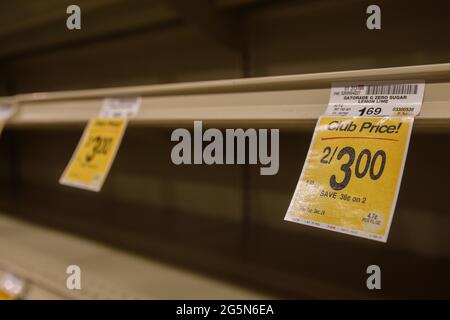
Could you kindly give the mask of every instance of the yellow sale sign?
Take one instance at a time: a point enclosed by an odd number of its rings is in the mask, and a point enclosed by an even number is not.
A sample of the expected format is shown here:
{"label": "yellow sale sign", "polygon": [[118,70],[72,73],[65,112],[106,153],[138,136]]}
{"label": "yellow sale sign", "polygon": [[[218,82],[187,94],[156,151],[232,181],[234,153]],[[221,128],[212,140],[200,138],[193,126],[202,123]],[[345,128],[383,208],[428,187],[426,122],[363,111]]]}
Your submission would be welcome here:
{"label": "yellow sale sign", "polygon": [[307,158],[298,184],[286,215],[285,220],[331,230],[380,241],[386,242],[394,212],[414,119],[412,117],[348,118],[322,117],[318,121]]}
{"label": "yellow sale sign", "polygon": [[109,118],[101,119],[98,118],[90,120],[74,153],[59,182],[63,184],[95,191],[100,191],[115,157],[120,144],[128,122],[127,119],[117,119]]}

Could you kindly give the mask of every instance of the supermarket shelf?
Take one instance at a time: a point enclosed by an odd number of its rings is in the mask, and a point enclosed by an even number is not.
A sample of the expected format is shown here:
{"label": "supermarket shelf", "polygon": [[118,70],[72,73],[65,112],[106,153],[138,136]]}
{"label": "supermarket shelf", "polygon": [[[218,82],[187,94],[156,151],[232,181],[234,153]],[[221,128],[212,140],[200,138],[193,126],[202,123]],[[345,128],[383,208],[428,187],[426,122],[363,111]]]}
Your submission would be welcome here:
{"label": "supermarket shelf", "polygon": [[10,124],[15,126],[32,125],[48,125],[74,123],[81,123],[96,115],[100,108],[103,97],[134,95],[142,96],[142,106],[139,116],[134,120],[138,123],[151,123],[161,121],[173,122],[198,119],[224,121],[228,120],[259,121],[281,121],[312,122],[323,113],[328,102],[331,82],[336,81],[365,80],[382,80],[423,79],[427,82],[422,110],[417,122],[422,126],[447,127],[450,123],[450,63],[443,64],[363,70],[284,76],[174,84],[60,92],[26,94],[2,98],[0,102],[11,101],[19,105],[18,113],[10,120]]}
{"label": "supermarket shelf", "polygon": [[[60,232],[26,223],[15,219],[0,215],[0,270],[16,274],[30,282],[30,290],[25,297],[38,298],[43,294],[54,297],[80,299],[264,299],[269,297],[255,292],[231,285],[151,260],[142,258]],[[65,272],[67,267],[75,263],[81,267],[82,277],[82,290],[68,290],[65,285],[67,276]]]}

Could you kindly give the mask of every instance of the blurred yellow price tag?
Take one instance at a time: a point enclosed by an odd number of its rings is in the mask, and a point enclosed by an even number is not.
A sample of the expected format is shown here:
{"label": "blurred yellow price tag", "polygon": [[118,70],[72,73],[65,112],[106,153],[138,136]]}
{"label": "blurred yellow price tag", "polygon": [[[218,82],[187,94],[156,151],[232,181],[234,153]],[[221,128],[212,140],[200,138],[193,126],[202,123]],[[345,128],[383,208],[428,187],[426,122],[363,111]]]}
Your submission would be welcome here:
{"label": "blurred yellow price tag", "polygon": [[307,158],[298,184],[286,215],[285,220],[380,241],[386,242],[396,203],[414,119],[412,117],[346,118],[322,117],[318,121]]}
{"label": "blurred yellow price tag", "polygon": [[14,300],[14,297],[13,297],[5,292],[4,292],[0,290],[0,300]]}
{"label": "blurred yellow price tag", "polygon": [[119,119],[96,118],[90,120],[76,149],[60,180],[61,184],[77,187],[94,191],[99,191],[104,183],[117,152],[126,128],[128,120],[123,118]]}
{"label": "blurred yellow price tag", "polygon": [[0,300],[13,300],[20,299],[24,293],[26,284],[23,279],[13,274],[7,273],[0,271]]}

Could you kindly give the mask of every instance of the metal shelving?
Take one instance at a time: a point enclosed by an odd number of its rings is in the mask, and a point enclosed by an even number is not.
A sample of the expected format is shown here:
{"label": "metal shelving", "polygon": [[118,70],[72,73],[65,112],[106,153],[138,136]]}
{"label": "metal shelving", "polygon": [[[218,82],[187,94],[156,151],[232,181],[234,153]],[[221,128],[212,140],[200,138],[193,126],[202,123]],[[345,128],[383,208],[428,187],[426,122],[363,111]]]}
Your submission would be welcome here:
{"label": "metal shelving", "polygon": [[142,95],[142,107],[139,115],[134,121],[138,123],[149,123],[163,121],[169,122],[198,119],[222,121],[226,120],[298,122],[311,122],[323,113],[328,101],[331,82],[351,80],[384,80],[423,79],[427,82],[421,116],[418,117],[417,124],[421,127],[446,128],[450,121],[450,63],[442,64],[336,72],[297,75],[173,84],[59,92],[25,94],[4,98],[0,102],[11,101],[17,104],[19,109],[16,115],[10,119],[10,124],[15,126],[34,125],[48,125],[84,122],[97,114],[104,97],[131,95]]}
{"label": "metal shelving", "polygon": [[[37,290],[46,292],[45,296],[79,299],[183,299],[187,297],[198,299],[262,299],[270,297],[184,270],[179,269],[150,259],[145,259],[102,245],[73,236],[4,216],[0,214],[0,229],[2,233],[2,240],[0,244],[0,270],[16,273],[30,283],[28,295],[42,297],[42,293],[36,293]],[[68,290],[65,285],[67,277],[66,268],[75,262],[81,267],[82,285],[82,290]]]}
{"label": "metal shelving", "polygon": [[[291,193],[287,176],[291,177],[303,159],[291,156],[296,147],[305,148],[310,139],[304,139],[304,133],[292,132],[296,140],[286,140],[292,148],[283,148],[284,172],[269,183],[252,176],[250,192],[242,192],[240,170],[225,167],[212,185],[207,171],[176,171],[168,164],[165,153],[154,153],[150,149],[142,150],[139,141],[148,141],[164,149],[169,141],[165,132],[152,135],[153,126],[167,124],[172,127],[178,122],[195,120],[232,121],[233,126],[266,122],[282,127],[307,128],[322,114],[329,100],[330,86],[332,81],[423,79],[426,83],[422,112],[415,124],[415,129],[443,131],[450,129],[450,64],[443,64],[231,80],[102,89],[25,94],[1,98],[0,102],[16,103],[18,111],[6,125],[15,128],[41,128],[45,130],[6,131],[10,149],[5,158],[5,191],[5,197],[11,206],[11,215],[21,212],[30,219],[40,220],[39,209],[44,221],[73,220],[74,229],[86,230],[86,224],[103,225],[106,231],[127,229],[117,208],[132,208],[134,220],[130,218],[128,234],[133,234],[139,226],[168,226],[166,207],[180,214],[173,220],[182,225],[191,219],[201,227],[209,218],[220,231],[214,251],[206,248],[184,254],[182,246],[174,245],[169,253],[165,245],[174,240],[164,238],[161,244],[153,242],[154,256],[163,253],[181,261],[178,266],[197,260],[208,261],[197,268],[226,275],[228,270],[242,270],[231,275],[237,278],[247,272],[250,284],[263,284],[272,290],[285,288],[305,297],[361,297],[365,294],[327,280],[311,277],[312,270],[302,266],[303,260],[279,255],[283,259],[271,266],[265,266],[269,258],[255,255],[258,259],[246,266],[237,247],[244,243],[258,244],[260,252],[269,246],[250,234],[235,238],[229,231],[238,232],[245,212],[238,201],[247,197],[251,200],[251,220],[264,226],[264,234],[275,241],[269,245],[278,247],[288,239],[295,239],[304,246],[302,250],[309,250],[307,244],[313,237],[319,249],[334,246],[360,262],[381,248],[368,249],[371,244],[351,242],[335,244],[331,234],[322,234],[314,238],[315,230],[306,230],[280,224],[280,216]],[[0,228],[3,232],[0,248],[0,269],[15,272],[48,291],[67,298],[234,298],[261,298],[263,294],[238,287],[152,260],[141,258],[60,232],[52,231],[9,218],[0,217]],[[73,146],[65,142],[77,133],[71,131],[60,135],[46,128],[83,124],[99,113],[103,97],[126,96],[142,96],[141,112],[131,123],[148,127],[129,137],[129,151],[117,166],[104,193],[98,198],[62,188],[56,181]],[[428,246],[411,242],[408,236],[413,230],[424,233],[418,239],[424,239],[426,234],[431,234],[445,242],[448,237],[440,233],[447,222],[440,214],[442,210],[433,193],[420,189],[418,181],[428,179],[429,184],[436,184],[432,174],[423,176],[416,172],[409,175],[409,188],[403,188],[404,202],[399,205],[397,219],[409,218],[398,223],[397,237],[392,240],[383,261],[393,267],[403,260],[415,258],[425,269],[438,259],[428,253],[436,251],[431,239]],[[65,268],[72,263],[87,267],[87,287],[78,295],[65,289]],[[430,161],[424,158],[425,150],[438,144],[430,144],[428,135],[419,134],[409,158],[421,167]],[[145,231],[142,237],[128,244],[141,249],[150,245],[142,240],[155,241],[150,235],[158,231],[156,227]],[[416,208],[414,199],[423,199],[438,206],[436,210],[410,209],[409,202]],[[149,158],[158,167],[157,171],[147,171]],[[217,199],[229,203],[223,208],[215,208]],[[55,144],[61,147],[51,160],[46,156],[54,151]],[[174,237],[178,229],[167,230],[167,237]],[[426,220],[431,227],[417,231]],[[194,198],[203,193],[201,201],[186,201]],[[52,198],[56,193],[59,199],[55,205]],[[440,133],[435,138],[444,140],[445,136]],[[447,251],[443,250],[442,256],[447,259]],[[112,207],[105,206],[113,198]],[[81,205],[71,208],[73,201]],[[185,236],[190,238],[197,228]],[[190,244],[195,249],[197,239]],[[131,160],[135,168],[130,171]]]}

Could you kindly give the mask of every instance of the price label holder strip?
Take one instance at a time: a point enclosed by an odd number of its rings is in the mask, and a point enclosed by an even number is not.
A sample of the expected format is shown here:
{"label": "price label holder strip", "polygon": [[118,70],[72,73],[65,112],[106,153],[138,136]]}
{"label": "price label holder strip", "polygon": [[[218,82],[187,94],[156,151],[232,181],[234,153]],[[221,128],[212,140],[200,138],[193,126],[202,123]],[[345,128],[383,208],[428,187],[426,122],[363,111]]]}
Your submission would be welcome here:
{"label": "price label holder strip", "polygon": [[301,175],[284,220],[383,242],[387,240],[394,213],[407,153],[414,117],[420,113],[425,86],[424,81],[366,81],[333,83],[327,110],[318,120]]}

